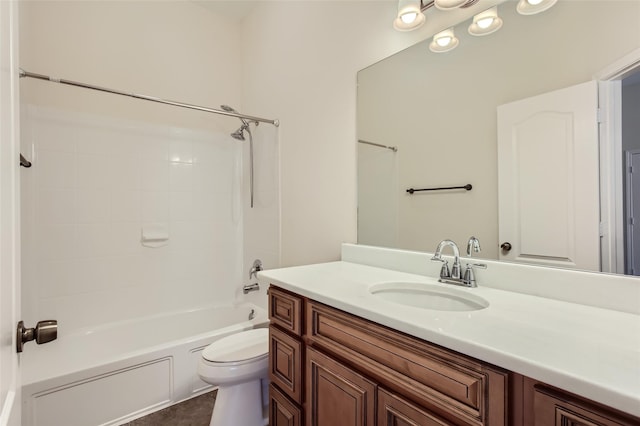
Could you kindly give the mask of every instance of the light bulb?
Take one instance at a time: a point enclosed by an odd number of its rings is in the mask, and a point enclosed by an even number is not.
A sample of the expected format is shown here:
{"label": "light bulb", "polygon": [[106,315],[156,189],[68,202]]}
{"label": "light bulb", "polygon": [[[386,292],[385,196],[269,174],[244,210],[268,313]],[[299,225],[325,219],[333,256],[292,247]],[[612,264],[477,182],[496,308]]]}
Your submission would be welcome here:
{"label": "light bulb", "polygon": [[481,19],[476,22],[478,26],[482,29],[486,29],[490,27],[494,21],[494,18],[492,17],[486,17],[488,18]]}
{"label": "light bulb", "polygon": [[455,36],[453,28],[448,29],[434,35],[432,42],[428,45],[430,50],[435,53],[442,53],[447,52],[456,48],[459,44],[459,40]]}
{"label": "light bulb", "polygon": [[554,6],[557,2],[557,0],[519,0],[518,4],[516,8],[517,12],[523,15],[532,15],[540,13],[545,11],[549,9]]}
{"label": "light bulb", "polygon": [[469,26],[468,31],[471,35],[478,36],[483,36],[494,33],[502,27],[503,23],[502,19],[498,16],[497,7],[495,6],[474,16],[472,24]]}
{"label": "light bulb", "polygon": [[452,41],[452,37],[448,36],[444,36],[437,39],[436,38],[436,42],[439,46],[444,47],[448,46],[451,42]]}
{"label": "light bulb", "polygon": [[404,22],[406,24],[410,24],[414,22],[415,21],[417,17],[417,13],[405,13],[400,17],[403,23]]}
{"label": "light bulb", "polygon": [[397,16],[393,23],[394,28],[399,31],[410,31],[418,28],[423,25],[425,21],[425,17],[421,10],[421,0],[399,0]]}

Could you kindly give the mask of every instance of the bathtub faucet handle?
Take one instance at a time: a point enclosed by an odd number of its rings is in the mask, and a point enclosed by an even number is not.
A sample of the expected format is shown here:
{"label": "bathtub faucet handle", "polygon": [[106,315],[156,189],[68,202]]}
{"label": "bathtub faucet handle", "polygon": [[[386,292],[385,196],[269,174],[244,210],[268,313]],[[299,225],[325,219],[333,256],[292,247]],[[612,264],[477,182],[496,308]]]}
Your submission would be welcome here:
{"label": "bathtub faucet handle", "polygon": [[263,270],[263,268],[262,263],[260,259],[255,259],[249,273],[249,277],[250,281],[253,277],[257,278],[257,274],[258,272]]}

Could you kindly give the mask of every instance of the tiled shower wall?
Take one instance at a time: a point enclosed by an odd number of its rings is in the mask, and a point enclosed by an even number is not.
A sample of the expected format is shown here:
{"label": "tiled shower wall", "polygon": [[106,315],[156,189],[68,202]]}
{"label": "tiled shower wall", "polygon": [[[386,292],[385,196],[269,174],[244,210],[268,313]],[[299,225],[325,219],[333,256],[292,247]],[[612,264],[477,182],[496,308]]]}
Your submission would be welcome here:
{"label": "tiled shower wall", "polygon": [[[33,168],[22,170],[23,298],[23,317],[29,324],[44,319],[58,319],[61,333],[68,333],[83,327],[199,306],[231,302],[237,294],[242,272],[243,244],[242,145],[226,134],[182,129],[49,108],[29,106],[23,109],[22,151],[33,161]],[[168,236],[165,246],[153,248],[142,246],[141,241],[142,229],[166,231]]]}

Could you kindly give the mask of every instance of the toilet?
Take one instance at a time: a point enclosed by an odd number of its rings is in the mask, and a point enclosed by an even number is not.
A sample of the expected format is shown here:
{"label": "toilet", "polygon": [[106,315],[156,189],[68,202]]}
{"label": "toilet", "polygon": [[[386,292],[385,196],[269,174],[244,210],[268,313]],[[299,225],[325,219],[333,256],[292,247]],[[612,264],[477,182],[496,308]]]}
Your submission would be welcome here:
{"label": "toilet", "polygon": [[212,426],[263,426],[269,421],[263,413],[268,389],[268,328],[260,328],[241,332],[223,338],[212,343],[204,349],[198,367],[198,374],[203,381],[218,387],[218,391],[210,424]]}

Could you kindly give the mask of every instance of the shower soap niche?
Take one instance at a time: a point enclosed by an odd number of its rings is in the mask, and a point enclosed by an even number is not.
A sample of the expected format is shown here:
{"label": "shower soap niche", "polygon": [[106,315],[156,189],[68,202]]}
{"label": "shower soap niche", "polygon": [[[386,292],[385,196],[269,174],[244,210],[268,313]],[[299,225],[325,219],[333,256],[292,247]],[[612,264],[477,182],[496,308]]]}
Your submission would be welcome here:
{"label": "shower soap niche", "polygon": [[162,247],[168,245],[169,235],[168,224],[150,224],[142,227],[141,234],[141,244],[146,247],[155,248]]}

